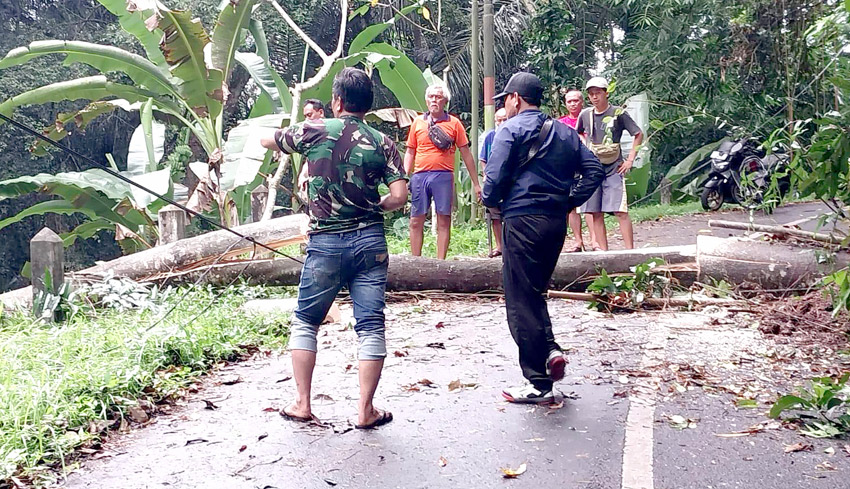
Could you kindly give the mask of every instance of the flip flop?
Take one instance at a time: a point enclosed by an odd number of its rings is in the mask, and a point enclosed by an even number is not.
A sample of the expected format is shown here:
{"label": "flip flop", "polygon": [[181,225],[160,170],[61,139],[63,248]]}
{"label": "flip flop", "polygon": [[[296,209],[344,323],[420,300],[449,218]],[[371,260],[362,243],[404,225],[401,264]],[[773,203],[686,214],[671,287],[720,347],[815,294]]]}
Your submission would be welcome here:
{"label": "flip flop", "polygon": [[491,252],[488,255],[489,258],[493,258],[498,257],[502,255],[502,252],[499,250],[495,250]]}
{"label": "flip flop", "polygon": [[282,408],[279,413],[282,417],[288,421],[303,423],[307,423],[318,420],[314,417],[316,416],[304,417],[292,415],[286,412],[286,408]]}
{"label": "flip flop", "polygon": [[371,423],[362,425],[355,425],[356,429],[364,430],[373,429],[386,424],[393,420],[393,416],[391,412],[387,411],[380,411],[380,414],[376,420]]}
{"label": "flip flop", "polygon": [[564,250],[564,253],[574,253],[583,252],[585,248],[581,245],[574,245],[574,246],[568,249]]}

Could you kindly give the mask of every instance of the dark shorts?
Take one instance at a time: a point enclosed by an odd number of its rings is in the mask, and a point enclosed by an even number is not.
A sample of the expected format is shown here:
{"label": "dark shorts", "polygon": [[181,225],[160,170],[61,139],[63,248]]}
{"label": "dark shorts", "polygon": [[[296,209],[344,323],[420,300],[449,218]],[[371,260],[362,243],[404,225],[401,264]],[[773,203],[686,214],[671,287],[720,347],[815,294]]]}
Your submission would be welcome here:
{"label": "dark shorts", "polygon": [[451,215],[452,211],[454,194],[454,181],[453,172],[447,171],[424,171],[414,173],[410,179],[411,201],[411,216],[422,216],[427,214],[433,200],[437,215]]}

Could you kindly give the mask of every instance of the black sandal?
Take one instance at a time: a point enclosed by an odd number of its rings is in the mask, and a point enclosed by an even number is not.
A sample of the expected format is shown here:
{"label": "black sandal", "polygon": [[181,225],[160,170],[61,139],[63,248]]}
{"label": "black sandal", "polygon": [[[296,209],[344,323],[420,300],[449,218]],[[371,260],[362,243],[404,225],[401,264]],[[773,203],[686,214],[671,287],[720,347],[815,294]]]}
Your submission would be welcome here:
{"label": "black sandal", "polygon": [[362,425],[355,425],[356,429],[364,430],[373,429],[386,424],[393,420],[393,416],[391,412],[387,411],[380,411],[379,410],[380,414],[376,420],[371,423]]}

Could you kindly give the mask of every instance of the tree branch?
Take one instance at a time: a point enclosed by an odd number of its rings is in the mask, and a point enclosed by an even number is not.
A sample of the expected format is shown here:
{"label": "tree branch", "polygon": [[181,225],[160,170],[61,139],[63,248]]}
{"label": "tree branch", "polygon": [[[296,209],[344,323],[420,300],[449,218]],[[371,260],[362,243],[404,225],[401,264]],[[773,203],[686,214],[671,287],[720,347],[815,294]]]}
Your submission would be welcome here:
{"label": "tree branch", "polygon": [[[338,42],[335,51],[329,55],[325,53],[300,29],[274,0],[267,0],[273,5],[296,32],[323,57],[323,65],[315,75],[305,82],[295,84],[291,90],[292,94],[292,103],[289,124],[295,123],[301,111],[300,109],[302,92],[319,84],[329,73],[334,63],[342,53],[346,32],[348,16],[348,0],[340,0],[341,19]],[[261,220],[269,220],[272,216],[277,194],[277,189],[287,166],[293,159],[289,156],[284,156],[273,175],[268,180],[268,199]],[[297,168],[292,174],[297,178]]]}
{"label": "tree branch", "polygon": [[[292,30],[309,46],[320,55],[324,62],[329,58],[328,54],[312,40],[312,38],[308,35],[297,25],[283,8],[274,0],[265,0],[275,8]],[[347,20],[347,6],[342,12],[343,18]]]}

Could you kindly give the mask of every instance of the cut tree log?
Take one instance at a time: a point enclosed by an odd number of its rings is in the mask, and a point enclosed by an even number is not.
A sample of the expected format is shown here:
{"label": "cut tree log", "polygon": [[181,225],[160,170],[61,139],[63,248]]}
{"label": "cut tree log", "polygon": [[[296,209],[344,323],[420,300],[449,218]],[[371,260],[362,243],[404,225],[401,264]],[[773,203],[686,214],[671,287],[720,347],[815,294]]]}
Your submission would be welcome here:
{"label": "cut tree log", "polygon": [[[68,279],[73,283],[81,277],[92,276],[104,276],[110,273],[116,277],[123,277],[141,281],[168,271],[196,267],[227,259],[254,251],[254,246],[229,232],[220,230],[181,240],[115,259],[68,275]],[[240,226],[232,229],[242,234],[272,247],[305,241],[307,227],[309,220],[305,214],[298,214]],[[0,301],[7,307],[18,307],[30,303],[26,296],[31,294],[31,288],[27,287],[4,294],[0,294]],[[288,259],[283,259],[300,268],[301,264]]]}
{"label": "cut tree log", "polygon": [[807,249],[776,242],[753,241],[740,238],[721,238],[709,236],[697,236],[697,249],[698,281],[711,284],[709,279],[724,280],[733,284],[753,283],[767,290],[781,290],[811,286],[824,276],[849,265],[850,255],[846,252],[831,252],[820,249]]}
{"label": "cut tree log", "polygon": [[842,238],[830,234],[826,234],[811,232],[784,226],[765,225],[743,222],[738,222],[718,220],[708,220],[709,227],[717,227],[731,229],[769,233],[782,236],[796,236],[830,244],[841,244]]}
{"label": "cut tree log", "polygon": [[[502,263],[499,259],[465,258],[461,260],[442,260],[404,255],[392,255],[390,259],[387,290],[406,291],[440,290],[447,292],[471,293],[499,289],[501,285],[501,273]],[[590,279],[602,268],[613,274],[627,272],[632,267],[653,258],[661,258],[671,265],[695,262],[695,247],[691,245],[606,252],[562,254],[553,274],[551,288],[566,288]],[[200,268],[184,273],[171,274],[167,279],[169,283],[192,283],[205,275],[202,282],[225,286],[240,275],[250,284],[297,286],[300,276],[300,265],[288,260],[275,259],[219,264],[210,269]],[[164,273],[160,278],[166,278]]]}

